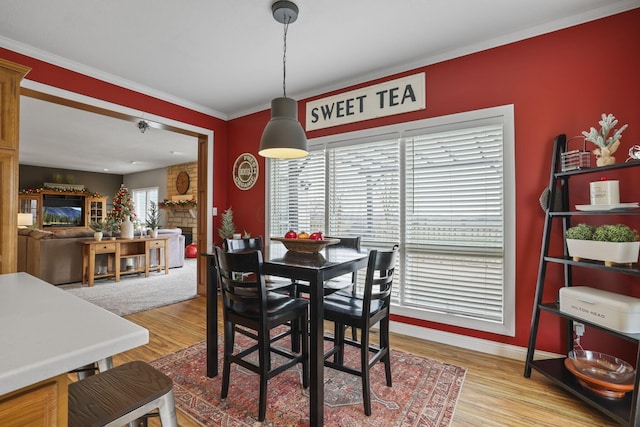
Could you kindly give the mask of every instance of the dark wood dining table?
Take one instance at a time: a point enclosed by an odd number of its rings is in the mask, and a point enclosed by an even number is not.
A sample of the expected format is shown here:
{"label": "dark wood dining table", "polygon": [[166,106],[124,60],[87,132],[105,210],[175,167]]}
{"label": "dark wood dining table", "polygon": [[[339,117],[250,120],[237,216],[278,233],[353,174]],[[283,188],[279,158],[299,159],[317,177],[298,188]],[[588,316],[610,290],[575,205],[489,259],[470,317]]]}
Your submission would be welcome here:
{"label": "dark wood dining table", "polygon": [[[322,426],[324,415],[324,328],[323,324],[324,310],[324,297],[323,284],[328,280],[366,268],[369,254],[352,249],[327,247],[318,253],[304,253],[289,251],[281,244],[273,243],[264,247],[264,274],[308,282],[310,286],[309,302],[310,306],[310,400],[310,426]],[[218,375],[217,286],[217,281],[215,277],[215,268],[214,255],[206,253],[208,275],[207,286],[207,376],[212,377]]]}

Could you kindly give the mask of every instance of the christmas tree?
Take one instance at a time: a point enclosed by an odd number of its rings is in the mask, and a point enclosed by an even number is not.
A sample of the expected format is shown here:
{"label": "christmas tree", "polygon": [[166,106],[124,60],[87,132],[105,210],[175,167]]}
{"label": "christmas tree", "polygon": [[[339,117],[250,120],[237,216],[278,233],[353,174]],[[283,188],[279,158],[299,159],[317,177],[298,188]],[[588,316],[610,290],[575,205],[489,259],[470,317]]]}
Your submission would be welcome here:
{"label": "christmas tree", "polygon": [[118,227],[128,216],[133,222],[136,218],[132,197],[127,188],[122,184],[120,188],[113,198],[113,206],[111,210],[107,215],[107,222],[113,227]]}

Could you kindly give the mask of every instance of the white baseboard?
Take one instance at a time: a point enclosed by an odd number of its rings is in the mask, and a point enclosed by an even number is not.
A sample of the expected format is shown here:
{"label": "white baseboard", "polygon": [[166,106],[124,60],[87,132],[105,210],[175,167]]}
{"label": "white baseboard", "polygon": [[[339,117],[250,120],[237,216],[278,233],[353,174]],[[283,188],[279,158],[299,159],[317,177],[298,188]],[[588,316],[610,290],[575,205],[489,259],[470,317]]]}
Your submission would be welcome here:
{"label": "white baseboard", "polygon": [[[516,360],[526,361],[527,348],[502,343],[458,334],[431,329],[392,321],[389,328],[393,332],[421,339],[450,345],[484,353]],[[545,352],[537,350],[535,353],[535,360],[542,359],[563,357],[562,355],[549,352]]]}

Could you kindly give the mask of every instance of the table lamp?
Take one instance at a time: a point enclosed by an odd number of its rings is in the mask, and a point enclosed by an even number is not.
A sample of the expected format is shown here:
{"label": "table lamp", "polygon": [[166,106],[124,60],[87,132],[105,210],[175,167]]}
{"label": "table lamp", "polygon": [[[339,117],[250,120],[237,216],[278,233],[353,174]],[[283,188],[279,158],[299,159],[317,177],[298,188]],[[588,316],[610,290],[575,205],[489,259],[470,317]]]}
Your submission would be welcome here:
{"label": "table lamp", "polygon": [[18,227],[21,228],[25,228],[29,227],[33,225],[33,214],[29,213],[18,213],[17,222]]}

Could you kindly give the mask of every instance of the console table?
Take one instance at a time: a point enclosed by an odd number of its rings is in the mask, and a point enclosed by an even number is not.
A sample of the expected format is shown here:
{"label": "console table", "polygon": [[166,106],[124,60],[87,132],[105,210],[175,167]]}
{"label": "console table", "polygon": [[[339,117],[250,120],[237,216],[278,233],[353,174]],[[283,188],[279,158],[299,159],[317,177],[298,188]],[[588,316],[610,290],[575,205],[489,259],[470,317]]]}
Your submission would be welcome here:
{"label": "console table", "polygon": [[[120,281],[121,274],[144,273],[148,278],[150,270],[160,271],[163,269],[168,275],[169,253],[168,237],[141,237],[143,238],[107,240],[98,241],[92,240],[83,241],[82,282],[92,287],[96,278],[115,277],[116,282]],[[107,254],[108,264],[106,272],[100,271],[96,274],[96,255]],[[121,263],[122,259],[132,259],[135,264],[132,269],[121,270]],[[158,265],[150,268],[150,254],[152,250],[157,250]],[[164,251],[164,257],[161,256]]]}

